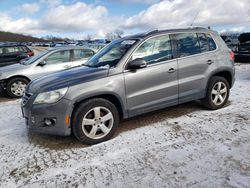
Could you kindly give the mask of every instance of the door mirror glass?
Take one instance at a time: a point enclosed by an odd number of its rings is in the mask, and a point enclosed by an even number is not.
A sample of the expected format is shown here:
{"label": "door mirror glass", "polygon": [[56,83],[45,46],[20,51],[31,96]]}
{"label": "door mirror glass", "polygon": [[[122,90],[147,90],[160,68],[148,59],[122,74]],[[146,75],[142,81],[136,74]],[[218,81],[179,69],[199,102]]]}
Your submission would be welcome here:
{"label": "door mirror glass", "polygon": [[39,66],[43,66],[42,67],[46,65],[47,65],[47,61],[43,60],[45,61],[40,62],[39,65]]}
{"label": "door mirror glass", "polygon": [[128,69],[132,70],[144,68],[147,66],[147,62],[142,58],[138,58],[136,59],[131,61],[128,65]]}

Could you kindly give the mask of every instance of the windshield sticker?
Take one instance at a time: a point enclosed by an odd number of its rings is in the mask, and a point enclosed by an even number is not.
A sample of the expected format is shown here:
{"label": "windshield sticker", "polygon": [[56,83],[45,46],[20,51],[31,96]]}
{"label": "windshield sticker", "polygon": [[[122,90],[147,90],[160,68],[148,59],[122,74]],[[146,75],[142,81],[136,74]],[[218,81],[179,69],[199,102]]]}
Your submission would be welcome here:
{"label": "windshield sticker", "polygon": [[125,40],[120,44],[125,45],[132,45],[137,41],[133,40]]}

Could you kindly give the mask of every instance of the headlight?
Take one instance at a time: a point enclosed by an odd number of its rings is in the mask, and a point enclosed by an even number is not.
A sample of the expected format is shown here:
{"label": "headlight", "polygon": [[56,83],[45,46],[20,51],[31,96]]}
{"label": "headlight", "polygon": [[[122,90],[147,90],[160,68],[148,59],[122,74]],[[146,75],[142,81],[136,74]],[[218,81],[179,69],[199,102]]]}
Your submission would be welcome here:
{"label": "headlight", "polygon": [[63,88],[61,89],[60,89],[52,91],[42,93],[38,94],[38,95],[35,100],[34,103],[35,104],[50,103],[54,103],[60,100],[66,93],[68,89],[69,88]]}

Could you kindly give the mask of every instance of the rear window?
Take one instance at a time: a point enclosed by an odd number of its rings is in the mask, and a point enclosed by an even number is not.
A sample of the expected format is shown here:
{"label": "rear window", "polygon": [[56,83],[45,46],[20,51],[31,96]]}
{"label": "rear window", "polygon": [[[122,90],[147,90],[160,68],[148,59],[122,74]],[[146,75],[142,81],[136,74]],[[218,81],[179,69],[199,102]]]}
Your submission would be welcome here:
{"label": "rear window", "polygon": [[179,57],[184,57],[201,53],[201,51],[198,39],[196,33],[179,33],[181,34],[176,34],[175,37],[177,43],[177,47],[179,55]]}
{"label": "rear window", "polygon": [[207,39],[209,44],[209,50],[212,51],[216,49],[216,45],[213,39],[210,34],[206,34]]}
{"label": "rear window", "polygon": [[201,51],[202,52],[208,52],[210,50],[209,45],[209,43],[205,34],[203,33],[198,33],[197,35],[199,40]]}

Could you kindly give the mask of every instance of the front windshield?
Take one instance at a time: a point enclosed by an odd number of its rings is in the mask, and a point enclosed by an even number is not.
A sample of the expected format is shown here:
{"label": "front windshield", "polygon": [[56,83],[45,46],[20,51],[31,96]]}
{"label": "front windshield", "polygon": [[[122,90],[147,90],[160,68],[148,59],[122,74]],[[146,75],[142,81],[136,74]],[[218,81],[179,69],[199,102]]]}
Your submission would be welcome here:
{"label": "front windshield", "polygon": [[124,55],[133,45],[136,41],[137,40],[131,39],[125,39],[123,40],[118,40],[113,42],[108,45],[94,56],[87,62],[85,64],[86,66],[93,67],[97,67],[104,66],[109,65],[107,66],[112,67],[116,66],[116,65]]}
{"label": "front windshield", "polygon": [[30,58],[26,61],[22,61],[21,63],[25,65],[28,65],[33,63],[40,58],[50,52],[47,50],[37,55]]}

